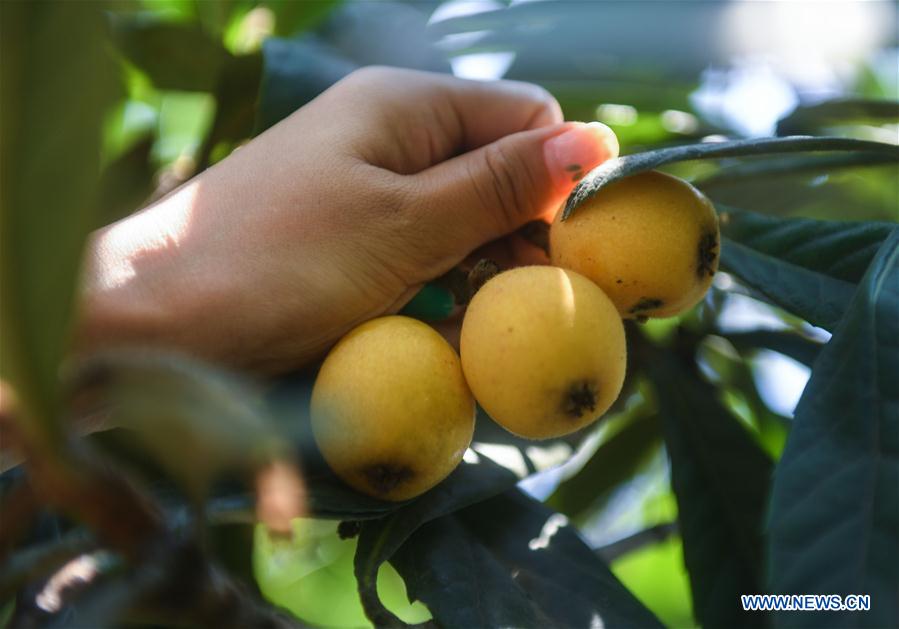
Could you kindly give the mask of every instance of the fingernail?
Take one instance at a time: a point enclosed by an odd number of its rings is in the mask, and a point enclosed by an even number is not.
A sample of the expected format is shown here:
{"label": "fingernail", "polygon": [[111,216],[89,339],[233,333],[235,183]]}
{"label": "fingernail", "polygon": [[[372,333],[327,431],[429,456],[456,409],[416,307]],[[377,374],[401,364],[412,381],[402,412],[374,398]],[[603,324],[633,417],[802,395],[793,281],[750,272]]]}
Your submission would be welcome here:
{"label": "fingernail", "polygon": [[572,123],[569,129],[544,143],[544,159],[555,183],[559,190],[569,190],[592,169],[607,160],[618,155],[619,147],[615,133],[607,126],[598,122],[589,123]]}

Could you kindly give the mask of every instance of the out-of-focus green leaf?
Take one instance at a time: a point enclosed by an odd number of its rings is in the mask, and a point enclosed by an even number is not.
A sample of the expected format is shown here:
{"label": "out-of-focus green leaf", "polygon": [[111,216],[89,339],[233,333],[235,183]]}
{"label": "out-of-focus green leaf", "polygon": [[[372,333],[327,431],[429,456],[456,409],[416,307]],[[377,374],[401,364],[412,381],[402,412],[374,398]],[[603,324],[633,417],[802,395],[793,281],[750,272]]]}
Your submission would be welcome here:
{"label": "out-of-focus green leaf", "polygon": [[238,10],[246,10],[251,4],[250,0],[218,0],[211,2],[204,0],[192,0],[195,5],[195,11],[199,23],[210,36],[220,39],[230,21],[233,14]]}
{"label": "out-of-focus green leaf", "polygon": [[214,148],[221,143],[235,143],[249,138],[253,135],[256,116],[257,101],[262,72],[262,55],[255,54],[235,58],[225,67],[215,92],[217,107],[212,126],[203,143],[198,160],[200,168],[208,167]]}
{"label": "out-of-focus green leaf", "polygon": [[716,336],[708,336],[698,345],[697,358],[700,363],[715,373],[713,379],[717,387],[718,399],[750,427],[752,435],[763,449],[775,460],[780,456],[791,424],[790,419],[775,412],[768,407],[758,389],[750,366],[743,356],[739,355],[724,339]]}
{"label": "out-of-focus green leaf", "polygon": [[623,627],[660,627],[659,621],[628,592],[584,542],[561,514],[556,513],[515,489],[426,525],[401,547],[392,561],[406,581],[410,594],[426,602],[440,625],[446,627],[485,627],[504,626],[527,627],[585,627],[596,626]]}
{"label": "out-of-focus green leaf", "polygon": [[568,217],[579,206],[605,186],[629,176],[675,162],[703,159],[719,159],[725,157],[737,157],[800,152],[845,151],[864,151],[886,155],[899,163],[899,146],[885,143],[834,137],[797,136],[781,138],[766,138],[713,143],[702,143],[671,147],[627,155],[608,161],[593,170],[579,182],[568,198],[563,213],[563,219]]}
{"label": "out-of-focus green leaf", "polygon": [[126,351],[122,350],[93,356],[77,367],[72,385],[77,412],[86,415],[101,412],[107,425],[136,431],[141,445],[194,499],[203,497],[212,481],[224,470],[248,471],[288,453],[284,443],[268,421],[260,396],[249,384],[205,364],[179,355],[154,351]]}
{"label": "out-of-focus green leaf", "polygon": [[899,232],[894,231],[883,245],[865,275],[841,323],[820,356],[796,412],[793,430],[775,475],[770,518],[770,591],[785,593],[855,593],[871,595],[871,611],[781,614],[777,621],[785,627],[882,627],[899,625],[899,481],[899,398],[895,375],[899,372]]}
{"label": "out-of-focus green leaf", "polygon": [[317,0],[301,2],[294,0],[266,0],[265,4],[275,13],[275,34],[281,36],[291,36],[311,28],[324,18],[341,3],[341,0]]}
{"label": "out-of-focus green leaf", "polygon": [[214,99],[211,95],[199,92],[178,92],[170,91],[162,94],[160,100],[157,140],[152,148],[152,157],[155,163],[171,165],[180,157],[194,158],[213,121],[213,116],[216,108]]}
{"label": "out-of-focus green leaf", "polygon": [[398,619],[380,603],[375,589],[377,572],[380,565],[391,558],[396,551],[414,531],[425,523],[501,493],[515,484],[518,479],[514,474],[484,457],[480,457],[476,463],[462,463],[448,478],[431,490],[385,518],[364,523],[360,535],[355,561],[355,572],[363,605],[369,618],[376,624],[396,624]]}
{"label": "out-of-focus green leaf", "polygon": [[0,7],[0,135],[3,139],[0,149],[0,333],[0,374],[13,385],[29,416],[48,425],[57,418],[57,368],[68,341],[81,250],[88,231],[95,225],[102,122],[105,111],[116,95],[114,65],[108,54],[102,10],[105,3],[37,2],[1,2]]}
{"label": "out-of-focus green leaf", "polygon": [[892,100],[880,100],[849,98],[842,98],[798,107],[786,117],[778,122],[777,131],[778,135],[789,135],[811,133],[834,124],[899,121],[899,102]]}
{"label": "out-of-focus green leaf", "polygon": [[690,110],[689,95],[694,86],[687,83],[650,81],[637,78],[622,77],[616,80],[606,76],[564,80],[556,77],[532,76],[525,74],[514,78],[538,83],[547,89],[556,97],[563,109],[566,119],[588,121],[596,119],[597,106],[606,103],[626,103],[638,110],[658,111],[667,108]]}
{"label": "out-of-focus green leaf", "polygon": [[852,297],[854,287],[852,283],[827,276],[781,260],[726,238],[722,238],[721,257],[721,268],[740,278],[747,285],[773,303],[817,326],[830,330],[836,327]]}
{"label": "out-of-focus green leaf", "polygon": [[216,41],[196,23],[178,23],[148,19],[144,15],[136,18],[115,17],[112,22],[116,43],[125,56],[148,75],[157,89],[196,91],[212,91],[215,87],[223,68],[233,59],[220,41]]}
{"label": "out-of-focus green leaf", "polygon": [[263,75],[260,90],[256,126],[257,132],[261,132],[286,117],[336,82],[357,68],[356,64],[329,47],[315,40],[293,40],[272,37],[263,43]]}
{"label": "out-of-focus green leaf", "polygon": [[548,505],[576,520],[583,518],[588,512],[592,512],[598,503],[609,498],[613,490],[635,475],[661,445],[661,428],[655,414],[639,414],[602,444],[577,474],[563,482],[548,500]]}
{"label": "out-of-focus green leaf", "polygon": [[678,520],[684,544],[684,555],[692,586],[694,614],[704,627],[758,627],[765,624],[763,616],[746,614],[739,605],[739,594],[763,591],[763,527],[772,463],[747,432],[716,399],[715,388],[703,382],[695,372],[692,356],[679,357],[660,352],[650,366],[664,425],[665,439],[671,462],[672,483],[678,502]]}
{"label": "out-of-focus green leaf", "polygon": [[836,170],[895,163],[895,159],[891,155],[878,153],[861,152],[830,155],[804,155],[742,162],[723,167],[693,181],[694,185],[708,194],[713,194],[720,189],[726,189],[730,186],[759,186],[759,180],[767,185],[773,177],[796,175],[823,174]]}
{"label": "out-of-focus green leaf", "polygon": [[153,141],[152,136],[148,135],[115,160],[106,166],[101,177],[101,190],[99,202],[100,216],[100,223],[109,224],[135,211],[149,198],[153,190],[154,169],[152,167],[150,158]]}
{"label": "out-of-focus green leaf", "polygon": [[761,253],[845,282],[857,283],[861,279],[880,246],[897,227],[896,223],[876,222],[826,221],[798,218],[781,218],[728,208],[721,208],[721,224],[722,234],[732,240]]}

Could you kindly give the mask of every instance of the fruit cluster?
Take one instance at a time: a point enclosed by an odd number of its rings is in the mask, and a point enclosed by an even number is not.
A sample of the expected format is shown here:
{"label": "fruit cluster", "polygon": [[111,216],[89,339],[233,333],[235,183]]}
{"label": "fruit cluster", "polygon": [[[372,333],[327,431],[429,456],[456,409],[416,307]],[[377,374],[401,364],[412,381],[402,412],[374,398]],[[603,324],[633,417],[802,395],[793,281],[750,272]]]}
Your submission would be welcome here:
{"label": "fruit cluster", "polygon": [[695,305],[707,291],[718,264],[719,231],[715,211],[708,199],[684,180],[657,172],[647,172],[607,185],[564,223],[557,217],[550,229],[550,266],[518,267],[491,278],[472,298],[463,321],[459,355],[432,327],[403,316],[386,316],[366,322],[348,333],[328,354],[316,379],[311,402],[312,431],[325,459],[339,477],[361,492],[387,500],[407,500],[435,486],[458,465],[473,436],[476,400],[491,418],[514,434],[534,440],[555,437],[577,431],[600,418],[618,397],[625,377],[626,343],[622,318],[670,317]]}

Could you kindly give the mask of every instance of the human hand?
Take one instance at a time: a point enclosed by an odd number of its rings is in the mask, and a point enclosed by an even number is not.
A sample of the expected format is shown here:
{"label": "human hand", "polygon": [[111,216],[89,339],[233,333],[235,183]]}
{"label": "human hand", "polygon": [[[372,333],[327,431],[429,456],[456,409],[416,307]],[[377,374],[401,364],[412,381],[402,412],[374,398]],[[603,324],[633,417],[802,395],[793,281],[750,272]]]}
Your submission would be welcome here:
{"label": "human hand", "polygon": [[[350,75],[304,107],[155,204],[94,234],[89,249],[78,341],[81,348],[140,343],[170,345],[230,365],[272,373],[300,367],[321,354],[343,334],[362,321],[398,310],[428,281],[451,269],[477,248],[502,238],[533,219],[550,219],[579,176],[617,153],[617,142],[610,130],[599,124],[563,123],[560,107],[548,93],[533,85],[505,81],[473,82],[442,75],[388,68],[366,68]],[[520,242],[504,239],[504,246],[519,262],[526,253]]]}

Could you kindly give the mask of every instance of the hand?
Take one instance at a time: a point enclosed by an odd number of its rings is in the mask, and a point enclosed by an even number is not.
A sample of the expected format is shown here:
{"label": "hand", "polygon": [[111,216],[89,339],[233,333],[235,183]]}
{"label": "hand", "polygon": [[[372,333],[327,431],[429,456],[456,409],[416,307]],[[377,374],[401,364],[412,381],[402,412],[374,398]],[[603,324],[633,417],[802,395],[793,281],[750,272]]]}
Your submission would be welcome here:
{"label": "hand", "polygon": [[90,243],[78,340],[81,348],[140,343],[170,345],[225,364],[272,373],[300,367],[320,355],[344,333],[366,319],[398,311],[425,282],[446,272],[480,246],[503,237],[533,219],[549,219],[581,175],[618,152],[617,142],[610,130],[599,124],[563,123],[559,104],[542,88],[518,82],[473,82],[442,75],[387,68],[366,68],[350,75],[304,107],[155,204],[96,233]]}

